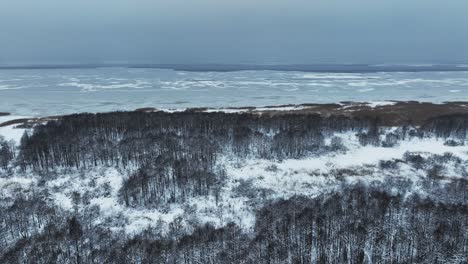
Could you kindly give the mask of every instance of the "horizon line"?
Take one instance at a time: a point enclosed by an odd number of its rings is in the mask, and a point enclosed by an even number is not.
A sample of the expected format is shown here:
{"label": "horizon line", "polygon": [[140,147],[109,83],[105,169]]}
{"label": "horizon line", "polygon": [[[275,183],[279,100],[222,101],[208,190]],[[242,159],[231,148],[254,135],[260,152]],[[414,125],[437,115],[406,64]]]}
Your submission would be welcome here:
{"label": "horizon line", "polygon": [[367,63],[325,63],[303,64],[266,64],[244,63],[63,63],[49,64],[39,63],[37,64],[0,64],[0,70],[19,70],[50,69],[77,69],[110,68],[135,68],[158,69],[181,71],[216,71],[220,72],[243,71],[291,71],[314,72],[332,72],[341,73],[364,72],[400,72],[445,71],[468,71],[468,63]]}

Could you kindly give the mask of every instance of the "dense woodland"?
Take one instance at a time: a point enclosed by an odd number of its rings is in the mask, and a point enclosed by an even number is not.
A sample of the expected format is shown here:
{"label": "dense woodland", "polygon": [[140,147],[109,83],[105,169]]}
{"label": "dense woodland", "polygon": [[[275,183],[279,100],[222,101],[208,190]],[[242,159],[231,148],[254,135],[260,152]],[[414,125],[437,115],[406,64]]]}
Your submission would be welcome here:
{"label": "dense woodland", "polygon": [[23,169],[46,170],[58,167],[70,167],[85,168],[99,165],[138,166],[147,166],[161,158],[174,161],[183,160],[196,160],[199,165],[207,169],[213,166],[216,156],[222,153],[231,152],[240,157],[251,156],[270,159],[297,158],[313,154],[319,154],[327,150],[324,144],[324,138],[335,132],[354,131],[359,134],[363,145],[391,144],[392,141],[412,137],[434,136],[467,139],[468,123],[468,114],[443,116],[428,120],[419,128],[414,127],[409,120],[401,123],[401,128],[395,133],[388,135],[383,142],[380,137],[381,120],[373,117],[361,118],[342,116],[325,117],[315,114],[261,115],[250,114],[198,113],[187,112],[170,114],[163,112],[146,113],[138,112],[117,113],[72,115],[36,127],[32,136],[25,135],[21,143],[19,162]]}
{"label": "dense woodland", "polygon": [[[288,200],[270,201],[257,210],[254,230],[247,232],[233,223],[221,228],[203,225],[189,233],[176,221],[172,222],[169,234],[163,234],[156,228],[151,228],[136,236],[131,236],[92,224],[89,220],[100,213],[94,210],[63,212],[49,202],[47,193],[35,192],[29,195],[18,195],[13,199],[0,202],[0,263],[287,263],[466,263],[468,259],[468,233],[467,174],[446,184],[439,176],[436,165],[459,161],[450,155],[425,158],[409,152],[401,161],[381,162],[380,167],[391,169],[395,162],[402,162],[428,168],[427,197],[406,194],[410,184],[403,180],[391,183],[397,190],[382,186],[344,185],[340,191],[313,198],[298,196]],[[151,112],[120,112],[100,114],[81,114],[68,116],[35,127],[32,132],[24,134],[18,146],[0,139],[0,169],[5,176],[16,170],[22,173],[38,173],[44,185],[55,171],[82,170],[102,166],[114,166],[132,170],[119,191],[120,202],[126,206],[151,208],[183,201],[191,197],[219,194],[227,173],[218,158],[226,156],[241,160],[247,158],[259,158],[279,161],[288,158],[298,158],[345,150],[346,146],[337,138],[331,138],[331,144],[324,143],[337,132],[352,132],[357,134],[361,145],[377,145],[390,148],[405,138],[437,136],[446,139],[446,145],[459,146],[468,136],[468,115],[455,114],[429,119],[421,126],[413,126],[411,120],[402,121],[399,129],[384,135],[383,120],[374,117],[324,116],[316,114],[241,114],[186,112],[177,113]]]}
{"label": "dense woodland", "polygon": [[[21,237],[15,245],[4,252],[0,259],[2,263],[227,263],[466,263],[468,238],[466,233],[468,225],[468,207],[461,197],[466,196],[467,181],[458,181],[444,187],[436,187],[437,194],[434,199],[415,196],[404,198],[404,193],[392,194],[382,188],[358,186],[344,187],[342,191],[313,199],[302,197],[297,197],[287,200],[272,202],[259,210],[254,231],[247,234],[234,224],[217,229],[209,225],[201,226],[190,234],[185,234],[181,227],[174,223],[168,236],[162,237],[157,228],[149,229],[137,236],[130,237],[91,225],[88,211],[80,216],[66,215],[46,206],[39,199],[16,201],[14,205],[4,211],[0,220],[6,225],[2,232],[18,232]],[[455,194],[459,197],[458,201],[440,201],[437,197]],[[36,226],[42,226],[42,232],[31,234],[26,226]]]}
{"label": "dense woodland", "polygon": [[409,121],[404,123],[399,130],[382,137],[382,127],[378,118],[354,118],[342,116],[323,117],[317,114],[264,115],[184,112],[171,114],[162,112],[149,113],[135,112],[124,112],[120,113],[92,114],[73,115],[36,127],[32,135],[24,134],[16,161],[23,170],[46,171],[56,168],[87,168],[95,166],[118,166],[139,168],[136,172],[127,179],[122,190],[122,200],[129,206],[143,205],[150,206],[165,202],[177,202],[196,195],[211,194],[215,192],[224,175],[222,164],[216,164],[217,157],[226,154],[240,158],[252,157],[279,160],[286,158],[297,158],[345,149],[339,140],[332,139],[332,144],[325,146],[325,138],[336,132],[354,131],[358,134],[362,145],[380,145],[391,147],[401,140],[411,137],[439,136],[464,139],[468,130],[468,115],[451,115],[429,120],[420,128],[413,127]]}

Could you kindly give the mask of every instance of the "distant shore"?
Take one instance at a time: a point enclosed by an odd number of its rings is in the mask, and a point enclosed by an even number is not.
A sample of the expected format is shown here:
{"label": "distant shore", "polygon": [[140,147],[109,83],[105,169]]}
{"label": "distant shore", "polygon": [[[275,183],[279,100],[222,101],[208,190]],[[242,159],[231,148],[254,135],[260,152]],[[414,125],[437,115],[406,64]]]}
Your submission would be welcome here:
{"label": "distant shore", "polygon": [[89,63],[87,64],[41,64],[19,65],[15,64],[7,65],[0,65],[0,70],[57,69],[83,69],[106,68],[120,68],[163,69],[179,71],[200,72],[222,72],[245,71],[293,71],[304,72],[327,73],[364,73],[387,72],[413,72],[436,71],[468,71],[468,64],[219,64],[215,63],[203,64],[165,64],[143,63],[123,63],[117,64],[95,63]]}
{"label": "distant shore", "polygon": [[[446,115],[468,115],[468,102],[447,102],[439,104],[427,102],[407,101],[381,101],[379,102],[345,102],[325,104],[295,104],[275,105],[260,107],[249,106],[243,107],[234,107],[218,108],[200,107],[180,109],[160,109],[153,107],[148,107],[138,108],[133,111],[138,112],[146,113],[157,112],[161,112],[169,114],[174,113],[215,113],[220,112],[228,114],[280,115],[298,114],[302,115],[315,114],[323,116],[343,116],[357,118],[378,118],[382,124],[389,126],[396,126],[405,123],[409,123],[416,125],[423,123],[429,119]],[[0,127],[12,126],[13,125],[23,128],[27,128],[32,127],[37,124],[59,119],[68,115],[58,115],[54,116],[34,117],[29,118],[25,117],[15,118],[15,116],[0,123]],[[6,116],[11,115],[8,113],[0,113],[0,116]]]}

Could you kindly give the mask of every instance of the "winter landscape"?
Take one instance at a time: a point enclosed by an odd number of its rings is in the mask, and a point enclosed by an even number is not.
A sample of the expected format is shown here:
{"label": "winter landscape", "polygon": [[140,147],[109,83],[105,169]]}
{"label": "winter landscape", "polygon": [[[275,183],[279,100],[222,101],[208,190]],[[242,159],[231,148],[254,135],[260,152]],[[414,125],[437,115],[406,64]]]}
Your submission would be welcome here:
{"label": "winter landscape", "polygon": [[287,0],[166,1],[156,0],[70,0],[0,0],[0,264],[378,264],[468,264],[468,21],[466,0],[381,0]]}
{"label": "winter landscape", "polygon": [[466,261],[467,230],[468,126],[468,103],[457,102],[438,104],[431,103],[386,101],[369,103],[311,104],[256,108],[207,109],[195,108],[170,112],[147,108],[136,111],[70,115],[46,118],[33,118],[5,115],[1,117],[0,132],[3,136],[0,148],[1,224],[2,261],[8,263],[64,263],[78,261],[85,263],[279,263],[395,262],[399,263],[436,262],[462,263]]}

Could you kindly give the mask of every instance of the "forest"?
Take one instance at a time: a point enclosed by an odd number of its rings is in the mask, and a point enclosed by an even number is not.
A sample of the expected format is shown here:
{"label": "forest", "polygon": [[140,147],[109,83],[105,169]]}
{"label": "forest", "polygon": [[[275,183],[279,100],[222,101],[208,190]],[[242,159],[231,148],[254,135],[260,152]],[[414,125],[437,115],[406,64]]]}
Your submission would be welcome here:
{"label": "forest", "polygon": [[[353,186],[330,195],[312,199],[298,196],[291,199],[272,202],[258,211],[254,232],[246,233],[233,223],[221,228],[216,228],[208,224],[199,227],[190,234],[183,234],[181,227],[174,223],[168,235],[162,238],[157,228],[149,229],[134,237],[129,237],[98,226],[94,227],[89,223],[88,212],[78,215],[65,215],[44,204],[39,199],[17,201],[2,214],[5,232],[19,232],[19,240],[5,251],[0,259],[2,263],[466,263],[468,207],[463,199],[450,203],[414,196],[405,198],[400,195],[389,194],[386,190],[375,187]],[[456,191],[458,195],[466,195],[467,180],[437,190],[442,193]],[[45,227],[35,234],[27,233],[28,226],[36,226],[41,224]]]}
{"label": "forest", "polygon": [[[137,111],[70,115],[38,125],[26,132],[17,144],[0,139],[0,179],[13,179],[22,175],[33,175],[39,180],[25,193],[19,186],[13,194],[0,193],[0,263],[287,263],[466,263],[468,259],[468,205],[467,200],[468,162],[451,154],[426,156],[420,153],[407,152],[398,160],[382,160],[378,165],[379,170],[396,173],[381,183],[349,183],[344,180],[335,189],[312,196],[299,193],[290,197],[265,199],[267,191],[241,180],[235,190],[237,196],[249,198],[247,202],[254,210],[255,221],[251,229],[245,229],[233,221],[221,226],[203,220],[187,227],[186,221],[176,217],[165,230],[156,223],[137,233],[129,234],[95,222],[102,213],[97,207],[81,205],[91,203],[93,197],[85,197],[78,192],[71,193],[71,210],[64,210],[51,201],[55,189],[47,187],[62,176],[79,171],[84,182],[92,169],[113,167],[127,172],[116,194],[120,206],[131,209],[160,210],[175,204],[183,204],[199,197],[213,197],[217,205],[225,193],[230,171],[223,159],[227,157],[241,164],[247,160],[265,160],[279,164],[283,161],[342,154],[350,148],[337,134],[348,133],[355,135],[361,147],[393,148],[410,139],[436,138],[444,141],[444,147],[462,147],[468,142],[468,114],[452,114],[429,118],[420,125],[407,119],[390,129],[388,120],[374,116],[325,115],[304,113],[264,114],[184,111],[175,113]],[[414,191],[412,181],[395,172],[400,163],[428,175],[419,181],[422,194]],[[455,164],[462,172],[454,178],[443,176],[448,164]],[[100,193],[112,192],[104,187]],[[351,173],[340,171],[338,176]],[[117,214],[112,221],[119,221]]]}

